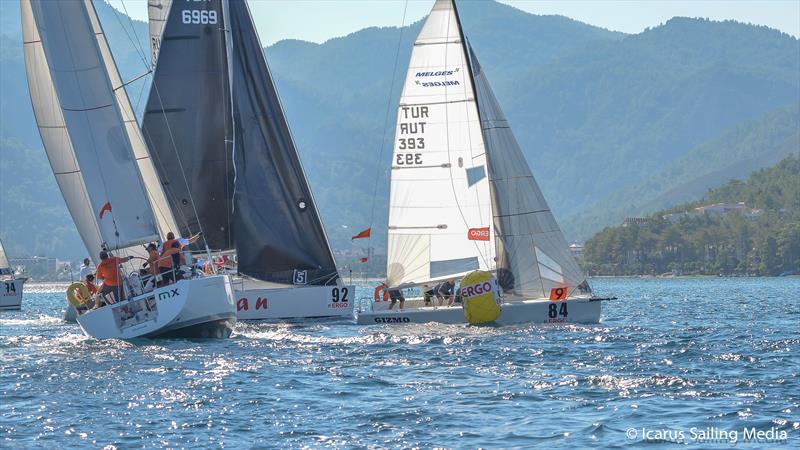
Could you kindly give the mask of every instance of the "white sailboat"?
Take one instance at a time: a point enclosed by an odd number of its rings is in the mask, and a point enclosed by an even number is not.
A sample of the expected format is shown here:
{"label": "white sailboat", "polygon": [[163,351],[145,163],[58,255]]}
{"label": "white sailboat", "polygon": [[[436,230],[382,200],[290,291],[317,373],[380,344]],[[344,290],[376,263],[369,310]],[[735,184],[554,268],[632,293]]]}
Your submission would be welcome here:
{"label": "white sailboat", "polygon": [[[455,2],[451,0],[437,0],[415,42],[399,107],[392,164],[388,240],[387,285],[392,288],[432,286],[446,280],[457,280],[476,269],[495,273],[503,292],[502,312],[496,322],[503,324],[534,322],[539,323],[567,322],[590,323],[600,321],[601,302],[592,295],[584,275],[569,251],[568,246],[535,180],[473,51],[464,38]],[[465,317],[460,305],[427,308],[418,301],[407,302],[405,310],[387,311],[386,302],[375,301],[369,311],[358,311],[356,323],[465,323]]]}
{"label": "white sailboat", "polygon": [[[28,81],[32,104],[43,143],[64,199],[86,248],[97,264],[100,250],[113,250],[117,256],[136,256],[146,254],[141,245],[158,239],[175,225],[124,88],[91,0],[52,2],[37,0],[21,0],[23,40]],[[171,285],[153,289],[133,281],[136,277],[126,278],[125,287],[129,300],[89,311],[79,316],[77,320],[84,334],[98,338],[123,338],[173,336],[194,337],[228,337],[236,319],[230,280],[227,276],[217,275],[185,279]],[[138,276],[138,267],[125,267]]]}
{"label": "white sailboat", "polygon": [[[245,1],[212,0],[200,2],[151,0],[149,4],[151,49],[155,72],[142,128],[172,209],[178,217],[191,216],[197,219],[183,222],[179,229],[184,236],[202,231],[210,248],[233,274],[238,318],[248,320],[352,316],[355,289],[341,282],[330,246],[247,5]],[[192,200],[189,193],[202,193]]]}
{"label": "white sailboat", "polygon": [[0,311],[16,310],[20,310],[22,301],[24,284],[28,278],[16,276],[15,270],[11,267],[3,246],[2,241],[0,241]]}

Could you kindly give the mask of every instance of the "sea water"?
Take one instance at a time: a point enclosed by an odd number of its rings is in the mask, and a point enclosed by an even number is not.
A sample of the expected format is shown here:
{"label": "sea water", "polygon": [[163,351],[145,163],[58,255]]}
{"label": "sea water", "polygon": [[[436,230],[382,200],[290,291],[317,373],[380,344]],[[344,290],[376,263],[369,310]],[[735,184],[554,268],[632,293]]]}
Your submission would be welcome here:
{"label": "sea water", "polygon": [[[696,279],[595,279],[595,292],[619,297],[604,304],[603,322],[597,325],[486,327],[430,325],[356,326],[347,320],[283,323],[238,323],[232,339],[204,341],[178,340],[100,341],[84,337],[76,325],[62,323],[63,289],[27,284],[21,312],[0,312],[0,448],[258,447],[443,447],[472,448],[624,446],[646,442],[661,446],[799,448],[800,429],[800,278]],[[371,288],[363,287],[362,296],[371,295]]]}

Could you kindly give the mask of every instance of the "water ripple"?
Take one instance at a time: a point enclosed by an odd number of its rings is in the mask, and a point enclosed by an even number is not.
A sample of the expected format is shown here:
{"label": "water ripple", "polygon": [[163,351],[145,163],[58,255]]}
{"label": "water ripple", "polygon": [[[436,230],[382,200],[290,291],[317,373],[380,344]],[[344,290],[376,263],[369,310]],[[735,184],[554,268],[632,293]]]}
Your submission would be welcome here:
{"label": "water ripple", "polygon": [[[83,336],[75,325],[62,323],[63,286],[27,285],[23,311],[0,313],[0,447],[42,448],[63,447],[243,447],[264,448],[439,447],[568,448],[594,446],[621,447],[640,441],[626,438],[628,429],[707,429],[741,430],[745,427],[786,431],[793,448],[800,442],[800,332],[798,328],[800,279],[775,279],[595,280],[596,290],[621,297],[605,305],[603,324],[593,325],[490,327],[427,325],[357,327],[349,321],[262,323],[239,323],[232,339],[208,342],[180,340],[97,341]],[[770,286],[770,299],[762,297],[765,284]],[[367,297],[372,291],[365,288],[358,293]]]}

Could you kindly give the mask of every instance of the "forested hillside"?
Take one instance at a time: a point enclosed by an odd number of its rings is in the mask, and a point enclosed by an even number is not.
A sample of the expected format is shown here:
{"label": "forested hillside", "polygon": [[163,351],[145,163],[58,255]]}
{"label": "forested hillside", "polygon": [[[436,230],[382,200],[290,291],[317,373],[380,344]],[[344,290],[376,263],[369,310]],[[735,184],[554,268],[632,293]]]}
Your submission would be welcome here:
{"label": "forested hillside", "polygon": [[[793,37],[768,28],[738,23],[679,18],[632,36],[616,33],[557,16],[535,16],[495,2],[462,2],[461,13],[466,34],[490,80],[545,195],[570,240],[584,238],[627,215],[655,210],[702,195],[709,187],[779,161],[798,146],[797,109],[800,98],[800,42]],[[395,110],[418,22],[401,28],[370,28],[320,44],[283,40],[265,50],[325,224],[335,249],[352,249],[351,234],[370,225],[371,206],[375,200],[372,246],[385,248],[389,161]],[[0,149],[3,153],[0,189],[16,194],[0,196],[0,233],[12,254],[43,254],[74,258],[82,256],[82,246],[55,186],[35,128],[25,78],[16,1],[0,2],[3,29],[0,34]],[[98,0],[95,4],[124,79],[140,76],[147,68],[140,52],[147,58],[146,23],[132,21]],[[147,77],[127,88],[135,106],[147,96]]]}
{"label": "forested hillside", "polygon": [[[734,180],[708,192],[702,200],[682,205],[648,216],[646,220],[604,229],[587,242],[585,247],[586,269],[595,275],[661,274],[667,272],[682,274],[725,274],[776,275],[800,271],[800,155],[786,158],[776,166],[754,172],[746,181]],[[742,201],[746,207],[738,211],[721,212],[721,206],[700,211],[696,209],[722,203],[734,205]]]}

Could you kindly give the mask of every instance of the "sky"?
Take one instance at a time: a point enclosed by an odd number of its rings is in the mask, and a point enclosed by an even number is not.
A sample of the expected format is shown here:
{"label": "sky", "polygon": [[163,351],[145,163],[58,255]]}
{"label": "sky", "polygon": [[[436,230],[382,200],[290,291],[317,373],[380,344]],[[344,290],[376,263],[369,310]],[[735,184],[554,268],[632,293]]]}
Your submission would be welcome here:
{"label": "sky", "polygon": [[[800,0],[544,0],[499,0],[504,3],[534,14],[560,15],[615,31],[638,33],[649,27],[657,26],[676,16],[699,17],[721,20],[732,19],[742,22],[769,26],[800,38]],[[332,38],[343,36],[370,26],[398,26],[415,22],[426,15],[433,4],[432,0],[248,0],[263,45],[270,45],[282,39],[298,39],[320,43]],[[147,20],[147,0],[107,0],[121,11],[123,3],[130,15],[139,20]]]}

